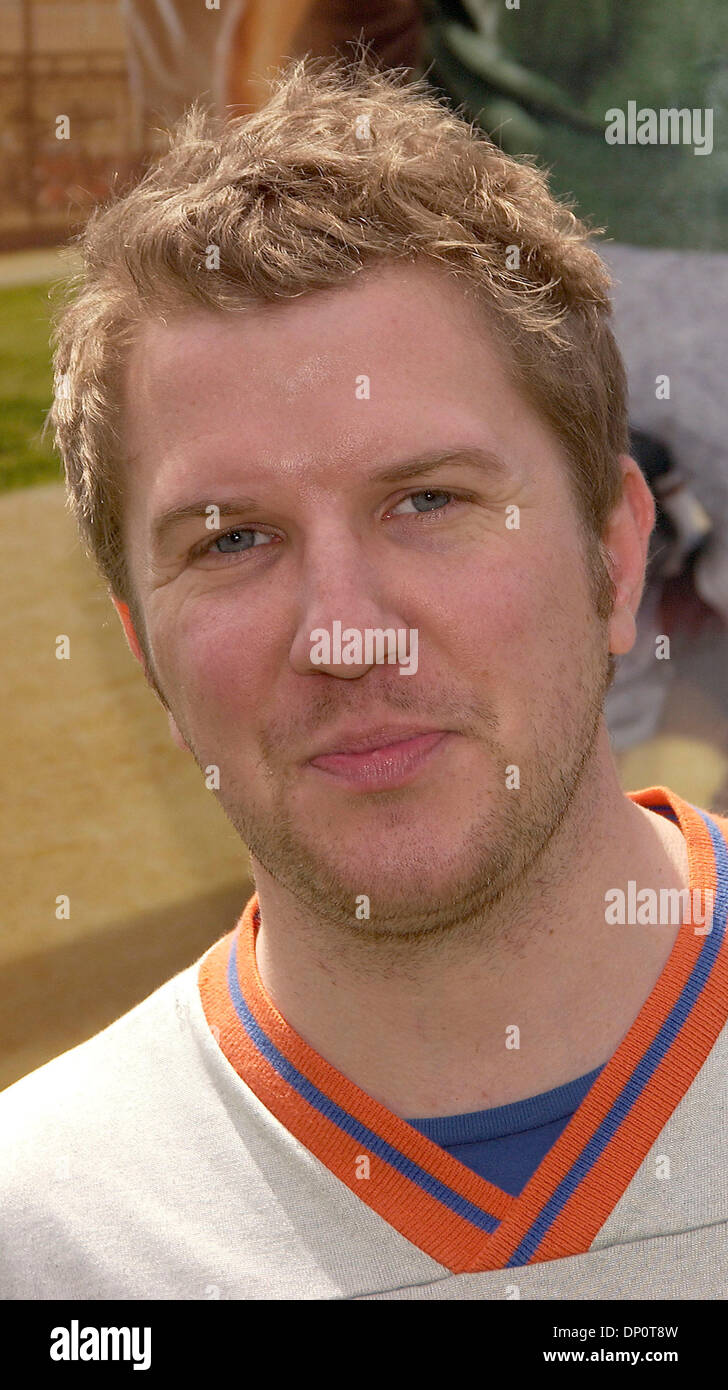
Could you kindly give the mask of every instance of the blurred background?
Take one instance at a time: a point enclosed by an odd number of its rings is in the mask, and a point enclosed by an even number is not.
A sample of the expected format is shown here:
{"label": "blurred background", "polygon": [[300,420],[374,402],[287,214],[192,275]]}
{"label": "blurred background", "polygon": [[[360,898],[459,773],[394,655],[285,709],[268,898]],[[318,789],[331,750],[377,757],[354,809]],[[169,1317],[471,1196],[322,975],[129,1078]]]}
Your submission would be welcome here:
{"label": "blurred background", "polygon": [[[616,332],[629,370],[633,448],[659,506],[635,650],[620,663],[606,710],[624,790],[663,784],[702,807],[728,814],[728,413],[724,380],[728,314],[728,5],[718,0],[473,0],[0,0],[0,491],[3,652],[7,661],[1,712],[7,777],[2,844],[5,908],[0,925],[0,1088],[95,1033],[196,957],[233,925],[252,889],[244,850],[193,763],[169,739],[166,719],[129,653],[116,614],[79,543],[65,503],[60,462],[41,430],[52,395],[49,328],[54,286],[78,266],[69,242],[95,203],[137,177],[166,146],[165,128],[197,97],[221,114],[241,114],[265,102],[267,75],[286,59],[306,53],[351,55],[362,38],[378,62],[426,80],[512,154],[531,154],[549,168],[553,190],[572,199],[578,215],[607,232],[599,247],[615,277]],[[698,155],[690,144],[607,144],[605,112],[634,100],[639,108],[712,111],[713,149]],[[71,661],[55,659],[58,635],[70,637]],[[670,637],[670,660],[656,660],[656,638]],[[70,917],[55,916],[60,894],[70,897]],[[69,117],[70,139],[58,138],[60,114]],[[655,383],[669,376],[669,398]]]}

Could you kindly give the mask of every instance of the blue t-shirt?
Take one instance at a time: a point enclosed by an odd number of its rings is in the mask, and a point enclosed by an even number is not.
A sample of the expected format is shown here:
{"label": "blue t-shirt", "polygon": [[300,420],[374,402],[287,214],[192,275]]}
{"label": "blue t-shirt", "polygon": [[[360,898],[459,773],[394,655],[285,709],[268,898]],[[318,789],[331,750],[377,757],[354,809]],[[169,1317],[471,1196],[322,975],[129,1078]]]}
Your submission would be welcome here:
{"label": "blue t-shirt", "polygon": [[408,1120],[409,1124],[477,1173],[512,1196],[518,1196],[565,1127],[604,1067],[599,1067],[582,1077],[539,1095],[504,1106],[452,1116]]}

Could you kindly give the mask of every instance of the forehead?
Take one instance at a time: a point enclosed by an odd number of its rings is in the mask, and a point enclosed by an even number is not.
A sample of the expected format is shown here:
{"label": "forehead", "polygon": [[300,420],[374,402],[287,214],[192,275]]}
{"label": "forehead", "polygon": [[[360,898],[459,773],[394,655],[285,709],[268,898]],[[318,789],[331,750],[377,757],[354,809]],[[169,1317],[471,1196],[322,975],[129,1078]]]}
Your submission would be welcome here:
{"label": "forehead", "polygon": [[204,458],[215,464],[215,482],[238,483],[246,466],[273,465],[279,477],[338,459],[343,466],[376,453],[379,463],[404,451],[448,443],[448,432],[477,434],[497,449],[526,447],[534,431],[544,445],[544,426],[512,383],[498,342],[462,286],[437,266],[404,263],[369,269],[346,284],[278,303],[224,312],[196,310],[144,325],[126,367],[123,433],[131,472],[131,490],[140,489],[150,496],[198,475]]}

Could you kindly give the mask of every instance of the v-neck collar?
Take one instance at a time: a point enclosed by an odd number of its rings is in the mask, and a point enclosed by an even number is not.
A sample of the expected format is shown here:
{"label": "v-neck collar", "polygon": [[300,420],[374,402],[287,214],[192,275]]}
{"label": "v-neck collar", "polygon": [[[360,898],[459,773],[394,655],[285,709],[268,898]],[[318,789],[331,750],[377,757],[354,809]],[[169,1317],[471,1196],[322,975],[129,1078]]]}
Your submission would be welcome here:
{"label": "v-neck collar", "polygon": [[686,838],[691,889],[714,894],[712,928],[703,934],[689,924],[681,926],[665,967],[631,1027],[566,1126],[517,1198],[481,1177],[363,1091],[310,1047],[285,1021],[262,986],[256,963],[255,938],[260,917],[257,893],[251,897],[235,927],[202,957],[197,975],[204,1015],[225,1057],[266,1108],[343,1183],[409,1241],[454,1273],[487,1271],[574,1255],[586,1251],[622,1196],[653,1143],[702,1066],[728,1016],[728,820],[714,818],[661,786],[627,794],[633,802],[674,819]]}

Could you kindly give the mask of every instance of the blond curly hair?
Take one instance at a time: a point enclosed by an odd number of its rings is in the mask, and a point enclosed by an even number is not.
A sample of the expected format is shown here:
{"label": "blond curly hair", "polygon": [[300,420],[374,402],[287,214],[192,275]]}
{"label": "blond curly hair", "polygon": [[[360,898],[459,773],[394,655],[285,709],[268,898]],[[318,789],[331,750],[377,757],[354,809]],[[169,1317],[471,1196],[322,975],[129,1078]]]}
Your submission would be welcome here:
{"label": "blond curly hair", "polygon": [[565,451],[577,512],[596,562],[597,606],[607,615],[612,591],[598,540],[622,489],[618,455],[629,450],[625,370],[611,330],[610,280],[603,262],[589,243],[591,230],[549,192],[546,176],[529,159],[512,159],[429,88],[426,79],[406,80],[402,71],[380,70],[364,52],[352,60],[301,57],[277,72],[266,105],[251,115],[218,118],[195,102],[172,129],[169,149],[135,185],[94,210],[79,238],[84,267],[70,282],[54,323],[55,397],[47,418],[64,464],[68,499],[84,544],[114,596],[127,604],[143,643],[144,623],[131,581],[122,536],[125,466],[122,414],[123,377],[129,349],[146,319],[202,305],[223,312],[284,300],[344,282],[375,264],[418,259],[438,263],[466,285],[503,347],[511,377],[557,435]]}

